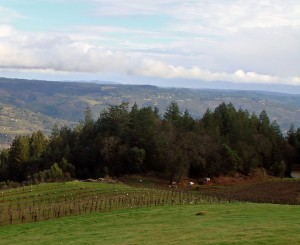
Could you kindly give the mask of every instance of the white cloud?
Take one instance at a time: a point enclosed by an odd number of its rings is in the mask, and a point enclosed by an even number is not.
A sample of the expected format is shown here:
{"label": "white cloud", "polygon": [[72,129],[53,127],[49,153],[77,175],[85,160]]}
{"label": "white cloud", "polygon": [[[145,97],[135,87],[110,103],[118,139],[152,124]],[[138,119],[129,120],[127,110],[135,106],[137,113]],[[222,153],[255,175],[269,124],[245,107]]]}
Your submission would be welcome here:
{"label": "white cloud", "polygon": [[173,79],[186,79],[210,81],[227,81],[241,83],[289,84],[300,85],[300,77],[281,77],[264,74],[259,74],[255,72],[246,72],[241,69],[231,73],[225,72],[213,72],[202,68],[198,66],[187,68],[183,66],[176,66],[158,60],[153,58],[137,57],[131,55],[124,52],[118,52],[105,49],[98,46],[73,40],[67,37],[57,36],[52,37],[48,35],[42,34],[34,35],[20,32],[3,25],[0,29],[0,65],[1,69],[26,70],[45,72],[53,71],[64,72],[89,72],[94,73],[109,72],[150,77]]}
{"label": "white cloud", "polygon": [[1,18],[0,19],[0,23],[5,24],[3,23],[8,23],[15,19],[22,19],[26,18],[25,16],[16,11],[12,9],[0,6],[0,14]]}
{"label": "white cloud", "polygon": [[[5,69],[40,72],[77,72],[96,73],[100,72],[115,73],[171,79],[184,79],[212,81],[229,81],[239,83],[292,84],[300,85],[300,4],[299,0],[264,0],[260,1],[248,0],[187,1],[171,0],[130,0],[126,1],[116,0],[86,0],[93,3],[93,9],[89,9],[93,19],[92,25],[87,21],[78,26],[62,27],[55,27],[55,33],[45,33],[21,32],[8,25],[12,20],[25,17],[13,10],[0,7],[1,23],[6,23],[0,27],[0,68]],[[144,30],[142,26],[136,25],[134,29],[130,24],[123,24],[118,21],[119,15],[123,21],[129,16],[146,16],[147,20],[158,15],[167,17],[162,25],[153,27],[149,25]],[[101,26],[101,19],[112,16],[117,20],[113,22],[106,22]],[[70,0],[48,0],[59,2],[75,2]]]}
{"label": "white cloud", "polygon": [[161,14],[171,16],[178,21],[175,26],[181,31],[188,31],[193,28],[201,32],[206,32],[214,30],[221,30],[234,32],[244,28],[272,28],[292,26],[300,26],[300,2],[297,0],[263,0],[259,1],[251,0],[235,0],[195,1],[163,0],[129,0],[125,1],[117,0],[88,0],[91,2],[97,3],[97,7],[92,11],[97,14],[104,16],[153,15]]}
{"label": "white cloud", "polygon": [[8,37],[12,36],[15,32],[15,31],[11,26],[7,25],[0,25],[0,38]]}
{"label": "white cloud", "polygon": [[154,0],[150,1],[146,0],[129,0],[125,1],[117,0],[89,0],[92,2],[98,3],[98,7],[92,13],[106,16],[111,15],[119,16],[138,15],[147,15],[170,12],[169,10],[172,6],[176,5],[181,1],[167,0]]}
{"label": "white cloud", "polygon": [[247,83],[274,84],[279,84],[300,85],[300,77],[283,77],[273,76],[265,74],[259,74],[255,72],[246,72],[240,69],[232,73],[220,72],[212,72],[208,70],[202,69],[199,67],[195,66],[191,68],[187,68],[180,66],[175,66],[152,60],[144,60],[138,68],[133,71],[139,75],[161,77],[159,78],[176,79],[188,79],[208,81],[225,81],[237,83]]}
{"label": "white cloud", "polygon": [[218,65],[214,68],[224,70],[225,66],[229,70],[235,69],[238,65],[246,70],[253,70],[257,72],[264,73],[275,74],[279,76],[288,76],[293,75],[300,76],[299,66],[300,62],[300,27],[290,28],[265,29],[251,30],[247,30],[229,35],[215,45],[213,49],[210,50],[209,55],[218,61]]}
{"label": "white cloud", "polygon": [[49,37],[43,34],[35,35],[29,35],[25,33],[15,32],[10,36],[0,39],[0,66],[4,68],[36,69],[43,70],[51,69],[56,71],[79,72],[101,72],[110,71],[123,72],[123,67],[127,67],[128,59],[125,54],[102,49],[101,47],[94,46],[84,43],[72,40],[67,37]]}
{"label": "white cloud", "polygon": [[[100,16],[153,15],[159,14],[171,17],[172,22],[150,31],[134,30],[141,32],[133,38],[133,29],[120,30],[116,27],[110,27],[118,33],[128,33],[128,40],[113,40],[113,44],[117,49],[152,54],[157,58],[183,66],[191,66],[195,65],[212,70],[219,70],[232,73],[241,68],[245,70],[253,70],[259,73],[268,73],[280,76],[289,76],[293,75],[300,76],[299,66],[300,62],[300,2],[296,0],[264,0],[260,1],[246,0],[189,1],[167,0],[140,1],[134,0],[123,1],[117,0],[94,0],[99,5],[95,10]],[[102,35],[109,37],[108,30],[103,30]],[[136,36],[145,38],[137,40]],[[149,44],[147,40],[153,41]]]}
{"label": "white cloud", "polygon": [[243,29],[260,28],[270,28],[291,27],[300,26],[300,2],[297,0],[265,0],[261,1],[249,0],[217,0],[215,1],[192,1],[188,2],[182,1],[179,3],[174,5],[167,9],[157,9],[158,12],[164,12],[170,14],[180,21],[176,22],[178,30],[190,32],[192,29],[200,33],[214,33],[216,34],[221,31],[230,32],[236,32]]}

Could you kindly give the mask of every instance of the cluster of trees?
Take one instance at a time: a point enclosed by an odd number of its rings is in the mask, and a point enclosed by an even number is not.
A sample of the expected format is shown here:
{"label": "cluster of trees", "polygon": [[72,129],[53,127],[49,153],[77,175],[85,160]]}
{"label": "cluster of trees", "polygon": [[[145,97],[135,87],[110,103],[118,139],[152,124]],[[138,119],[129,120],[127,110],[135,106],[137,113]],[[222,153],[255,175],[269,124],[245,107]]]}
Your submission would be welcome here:
{"label": "cluster of trees", "polygon": [[298,161],[300,153],[300,129],[295,129],[293,125],[285,138],[276,122],[271,122],[266,112],[262,111],[259,116],[242,109],[236,110],[232,104],[221,103],[214,111],[208,109],[202,119],[194,120],[186,109],[183,113],[176,102],[172,102],[166,109],[164,114],[160,115],[158,109],[149,107],[139,108],[136,104],[130,108],[128,104],[112,105],[103,111],[98,118],[94,121],[91,110],[87,109],[84,114],[84,120],[74,128],[64,127],[60,128],[54,127],[50,136],[46,137],[41,131],[35,132],[30,136],[16,136],[9,149],[2,150],[0,154],[0,180],[20,181],[31,179],[38,181],[55,180],[65,177],[86,178],[95,178],[107,175],[112,176],[118,176],[126,174],[154,171],[167,178],[171,181],[178,181],[185,176],[196,178],[209,177],[232,174],[237,172],[248,175],[256,168],[264,168],[271,174],[278,176],[288,176],[291,170],[291,166]]}

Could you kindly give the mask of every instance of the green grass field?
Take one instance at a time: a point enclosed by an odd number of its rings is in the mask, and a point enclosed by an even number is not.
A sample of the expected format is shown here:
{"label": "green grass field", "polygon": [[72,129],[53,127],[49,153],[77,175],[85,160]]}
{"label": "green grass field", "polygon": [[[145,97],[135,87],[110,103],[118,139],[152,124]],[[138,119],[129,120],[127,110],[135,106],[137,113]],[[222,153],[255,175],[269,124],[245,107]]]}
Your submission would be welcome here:
{"label": "green grass field", "polygon": [[95,213],[85,215],[68,217],[53,220],[27,224],[1,227],[0,232],[0,244],[299,244],[300,238],[300,206],[294,206],[266,204],[232,203],[222,204],[206,204],[144,208]]}
{"label": "green grass field", "polygon": [[[205,197],[178,191],[133,187],[120,183],[116,184],[102,183],[86,183],[75,181],[75,182],[43,184],[4,190],[0,191],[0,244],[156,244],[300,244],[300,210],[299,205],[262,204],[239,202],[228,202],[217,199],[201,199]],[[25,216],[23,224],[21,224],[20,214]],[[10,223],[10,213],[13,218]]]}

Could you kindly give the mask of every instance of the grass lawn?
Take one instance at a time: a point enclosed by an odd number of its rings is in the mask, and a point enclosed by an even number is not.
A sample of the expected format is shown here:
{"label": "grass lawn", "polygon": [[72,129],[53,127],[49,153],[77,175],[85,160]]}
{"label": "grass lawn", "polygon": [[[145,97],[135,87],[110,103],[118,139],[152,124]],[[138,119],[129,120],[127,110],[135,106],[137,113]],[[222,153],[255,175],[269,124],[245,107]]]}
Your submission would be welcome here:
{"label": "grass lawn", "polygon": [[173,206],[163,206],[147,208],[120,210],[109,212],[94,213],[86,215],[69,217],[43,222],[0,227],[0,244],[124,244],[237,244],[300,244],[300,210],[299,206],[264,204],[234,203],[222,204],[208,204]]}

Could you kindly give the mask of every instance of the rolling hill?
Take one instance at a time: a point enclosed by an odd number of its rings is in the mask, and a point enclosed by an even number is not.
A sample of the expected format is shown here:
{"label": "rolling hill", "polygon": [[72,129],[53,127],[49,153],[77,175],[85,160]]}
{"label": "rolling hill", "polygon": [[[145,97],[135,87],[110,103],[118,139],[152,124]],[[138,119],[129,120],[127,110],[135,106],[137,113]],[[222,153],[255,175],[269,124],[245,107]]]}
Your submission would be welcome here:
{"label": "rolling hill", "polygon": [[265,108],[271,120],[276,120],[281,127],[282,131],[286,131],[293,122],[298,128],[300,125],[300,95],[295,95],[280,93],[253,91],[217,90],[203,90],[179,88],[164,88],[146,85],[124,85],[115,83],[105,84],[82,82],[61,82],[17,79],[0,78],[0,147],[5,147],[9,144],[16,134],[29,134],[36,130],[42,130],[46,133],[50,132],[55,122],[61,125],[73,125],[82,119],[84,110],[89,106],[92,110],[96,119],[102,110],[109,104],[118,104],[122,102],[128,102],[130,106],[136,102],[139,107],[150,106],[157,106],[162,114],[169,102],[176,101],[182,110],[188,109],[192,116],[200,119],[207,108],[213,109],[223,102],[227,103],[231,102],[236,108],[246,109],[251,113],[259,114]]}

